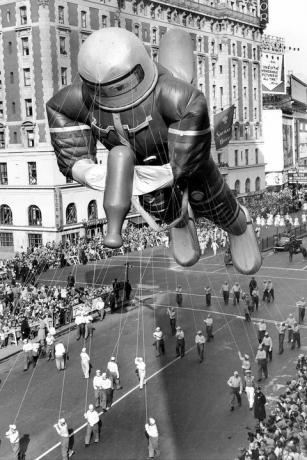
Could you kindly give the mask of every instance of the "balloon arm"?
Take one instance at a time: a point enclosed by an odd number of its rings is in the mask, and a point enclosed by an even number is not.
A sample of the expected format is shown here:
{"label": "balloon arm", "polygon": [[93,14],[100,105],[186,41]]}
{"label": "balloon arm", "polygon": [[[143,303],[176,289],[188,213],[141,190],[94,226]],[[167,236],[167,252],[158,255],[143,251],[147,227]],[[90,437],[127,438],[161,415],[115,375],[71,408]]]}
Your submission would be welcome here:
{"label": "balloon arm", "polygon": [[133,205],[136,210],[153,230],[157,232],[164,230],[156,223],[156,222],[150,214],[146,211],[145,210],[140,203],[139,198],[137,195],[133,195],[131,201]]}
{"label": "balloon arm", "polygon": [[[141,195],[173,185],[173,176],[170,164],[166,164],[159,166],[135,166],[134,170],[133,189],[133,195]],[[91,159],[82,159],[77,161],[72,168],[72,173],[73,179],[79,183],[90,187],[96,190],[103,191],[105,190],[105,185],[107,169],[105,165],[95,164]]]}

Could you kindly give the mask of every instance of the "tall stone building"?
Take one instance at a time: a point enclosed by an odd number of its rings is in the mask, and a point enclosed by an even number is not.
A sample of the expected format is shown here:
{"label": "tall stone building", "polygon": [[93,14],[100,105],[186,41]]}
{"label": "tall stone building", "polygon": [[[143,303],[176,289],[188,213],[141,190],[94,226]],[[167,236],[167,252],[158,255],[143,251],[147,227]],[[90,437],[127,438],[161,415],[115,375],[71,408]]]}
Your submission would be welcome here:
{"label": "tall stone building", "polygon": [[[190,0],[149,1],[139,0],[104,0],[98,1],[76,0],[24,0],[16,1],[0,0],[0,248],[1,252],[21,250],[29,246],[44,244],[48,241],[81,236],[87,231],[90,235],[101,230],[105,220],[101,193],[67,182],[58,170],[51,145],[45,110],[46,101],[57,91],[77,78],[77,56],[80,46],[92,31],[105,27],[123,27],[133,32],[143,40],[153,59],[157,59],[160,40],[170,27],[182,28],[189,32],[193,40],[198,87],[207,97],[212,123],[215,113],[235,104],[233,138],[228,146],[218,152],[213,147],[213,154],[231,188],[240,193],[254,192],[264,187],[264,169],[261,145],[262,102],[260,72],[261,39],[263,26],[257,0],[201,0],[197,2]],[[106,155],[101,145],[98,156],[100,161],[104,161]]]}

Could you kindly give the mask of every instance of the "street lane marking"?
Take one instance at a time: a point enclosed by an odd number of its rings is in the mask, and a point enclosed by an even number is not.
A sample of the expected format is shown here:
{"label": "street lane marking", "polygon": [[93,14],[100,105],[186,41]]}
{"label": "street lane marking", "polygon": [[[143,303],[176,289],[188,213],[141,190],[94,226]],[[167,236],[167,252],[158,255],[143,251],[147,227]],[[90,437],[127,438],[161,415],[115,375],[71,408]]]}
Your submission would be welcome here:
{"label": "street lane marking", "polygon": [[[166,365],[159,369],[146,379],[144,380],[147,382],[156,376],[169,367],[173,364],[181,359],[180,357],[176,357]],[[112,403],[112,408],[121,401],[132,393],[139,388],[139,385],[136,385],[118,399]],[[61,442],[58,442],[42,454],[33,460],[40,460],[53,451],[57,448],[61,446]],[[87,426],[87,422],[86,422],[72,432],[69,437],[75,436],[74,435],[83,429]],[[219,328],[215,330],[215,334],[230,324],[228,322]],[[185,352],[185,356],[197,347],[194,345]],[[100,417],[105,412],[100,412],[99,415]]]}

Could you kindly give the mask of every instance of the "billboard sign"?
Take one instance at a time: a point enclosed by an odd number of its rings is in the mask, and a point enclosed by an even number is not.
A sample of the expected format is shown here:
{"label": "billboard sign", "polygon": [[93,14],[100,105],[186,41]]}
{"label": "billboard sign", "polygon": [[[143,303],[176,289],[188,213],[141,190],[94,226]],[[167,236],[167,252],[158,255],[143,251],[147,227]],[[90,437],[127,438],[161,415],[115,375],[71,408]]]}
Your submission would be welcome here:
{"label": "billboard sign", "polygon": [[284,55],[280,53],[276,53],[267,51],[263,51],[261,60],[262,68],[262,89],[263,93],[280,94],[285,94],[286,92],[285,72],[284,65]]}
{"label": "billboard sign", "polygon": [[227,109],[226,109],[214,116],[214,136],[216,148],[217,150],[222,148],[226,146],[229,142],[232,136],[232,131],[234,112],[234,105],[233,105]]}
{"label": "billboard sign", "polygon": [[269,21],[269,4],[268,6],[269,0],[260,0],[260,6],[259,10],[260,14],[260,26],[264,29]]}

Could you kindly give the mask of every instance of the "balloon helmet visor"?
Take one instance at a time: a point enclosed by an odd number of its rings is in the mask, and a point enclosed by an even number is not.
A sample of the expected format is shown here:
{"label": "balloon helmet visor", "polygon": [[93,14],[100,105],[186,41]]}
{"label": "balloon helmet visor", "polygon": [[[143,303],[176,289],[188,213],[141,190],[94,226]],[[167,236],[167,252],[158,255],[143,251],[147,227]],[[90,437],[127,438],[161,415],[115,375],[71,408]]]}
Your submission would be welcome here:
{"label": "balloon helmet visor", "polygon": [[80,49],[78,57],[78,71],[83,81],[94,104],[105,110],[112,111],[122,111],[128,109],[137,105],[149,96],[156,84],[158,75],[156,66],[149,56],[142,41],[129,31],[113,27],[114,28],[106,28],[96,31],[84,41]]}

